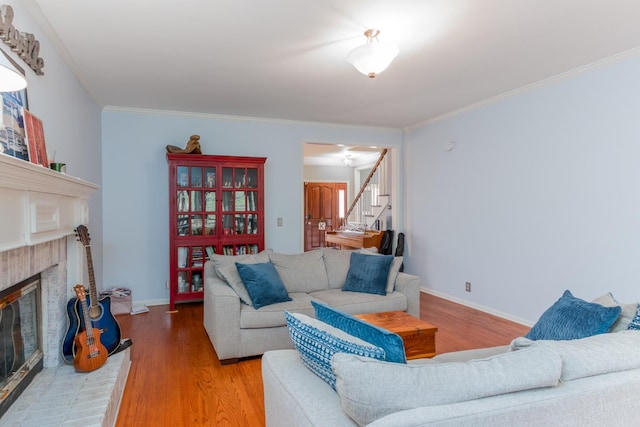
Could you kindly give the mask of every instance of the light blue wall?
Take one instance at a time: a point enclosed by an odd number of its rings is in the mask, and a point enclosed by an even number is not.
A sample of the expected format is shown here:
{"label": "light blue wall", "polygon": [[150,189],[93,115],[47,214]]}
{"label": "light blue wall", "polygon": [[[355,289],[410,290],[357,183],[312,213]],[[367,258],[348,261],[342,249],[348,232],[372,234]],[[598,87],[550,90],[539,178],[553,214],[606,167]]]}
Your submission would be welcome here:
{"label": "light blue wall", "polygon": [[[6,1],[2,3],[11,5],[15,15],[13,22],[17,30],[34,34],[40,43],[40,56],[45,60],[44,75],[38,76],[20,59],[10,53],[19,65],[25,69],[28,84],[27,91],[30,111],[42,120],[47,151],[56,151],[56,161],[67,163],[67,174],[98,184],[102,184],[101,153],[101,110],[94,102],[52,44],[45,34],[20,1]],[[97,278],[101,277],[102,269],[102,196],[101,191],[96,191],[89,200],[90,220],[88,226],[90,231],[95,272]],[[4,52],[11,52],[7,46],[1,43]],[[99,279],[96,284],[101,288]]]}
{"label": "light blue wall", "polygon": [[[532,322],[568,288],[580,298],[592,299],[610,290],[622,302],[639,301],[640,201],[638,188],[640,184],[640,57],[631,57],[622,62],[585,72],[489,106],[407,132],[404,149],[406,214],[405,229],[408,245],[407,269],[423,278],[426,287],[436,292]],[[456,144],[454,151],[446,152],[442,147],[452,139]],[[464,292],[464,281],[472,282],[472,293]]]}
{"label": "light blue wall", "polygon": [[[291,253],[302,251],[303,187],[303,143],[313,141],[359,145],[374,145],[400,148],[402,141],[402,131],[392,130],[309,124],[281,121],[265,121],[191,115],[179,113],[172,114],[110,110],[105,110],[102,115],[103,136],[104,232],[104,282],[106,286],[126,286],[133,290],[134,300],[150,304],[168,301],[168,290],[164,287],[168,276],[168,170],[165,155],[165,146],[169,144],[183,147],[191,134],[199,134],[202,150],[206,154],[259,156],[268,158],[265,168],[265,220],[266,246],[280,252]],[[276,227],[276,220],[283,217],[283,227]]]}

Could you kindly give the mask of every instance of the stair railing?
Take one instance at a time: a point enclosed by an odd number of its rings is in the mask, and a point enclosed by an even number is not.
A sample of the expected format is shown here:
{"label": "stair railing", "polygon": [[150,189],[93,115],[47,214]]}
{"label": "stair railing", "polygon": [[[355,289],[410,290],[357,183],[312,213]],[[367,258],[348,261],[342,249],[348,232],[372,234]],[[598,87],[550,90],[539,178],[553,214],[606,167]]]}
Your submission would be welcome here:
{"label": "stair railing", "polygon": [[[345,218],[349,218],[352,212],[361,200],[363,194],[366,190],[372,178],[375,174],[378,169],[381,165],[387,152],[387,149],[383,149],[376,163],[370,172],[368,176],[362,185],[358,193],[354,199],[345,216]],[[377,201],[372,201],[372,203],[377,203]]]}

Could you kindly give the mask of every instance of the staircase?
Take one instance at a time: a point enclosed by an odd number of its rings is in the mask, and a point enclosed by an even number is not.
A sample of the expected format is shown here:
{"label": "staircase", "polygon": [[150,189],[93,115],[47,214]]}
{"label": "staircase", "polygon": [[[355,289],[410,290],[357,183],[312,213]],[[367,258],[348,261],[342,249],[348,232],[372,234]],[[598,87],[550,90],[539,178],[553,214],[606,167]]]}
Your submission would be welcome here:
{"label": "staircase", "polygon": [[385,157],[388,149],[384,149],[367,178],[364,182],[346,214],[348,228],[358,229],[360,231],[376,229],[380,230],[380,224],[378,221],[385,211],[390,205],[390,197],[387,191],[387,178]]}

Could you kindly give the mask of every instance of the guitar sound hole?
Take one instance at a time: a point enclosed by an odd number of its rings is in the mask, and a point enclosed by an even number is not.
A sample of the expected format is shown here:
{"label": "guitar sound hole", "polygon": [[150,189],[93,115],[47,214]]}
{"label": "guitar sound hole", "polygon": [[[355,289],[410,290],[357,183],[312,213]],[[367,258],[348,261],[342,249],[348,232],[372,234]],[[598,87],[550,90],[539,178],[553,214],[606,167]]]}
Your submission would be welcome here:
{"label": "guitar sound hole", "polygon": [[90,315],[92,321],[96,321],[102,318],[104,312],[103,309],[102,305],[98,304],[99,305],[94,305],[90,307],[89,311],[89,315]]}

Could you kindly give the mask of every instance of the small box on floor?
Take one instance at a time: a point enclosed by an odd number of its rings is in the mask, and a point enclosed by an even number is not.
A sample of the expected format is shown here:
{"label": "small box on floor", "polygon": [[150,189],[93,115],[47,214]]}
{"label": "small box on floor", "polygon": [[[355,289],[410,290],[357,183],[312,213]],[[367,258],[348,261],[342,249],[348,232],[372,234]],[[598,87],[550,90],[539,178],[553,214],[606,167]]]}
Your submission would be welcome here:
{"label": "small box on floor", "polygon": [[117,287],[103,290],[100,294],[100,298],[108,296],[111,298],[111,312],[113,315],[124,314],[130,314],[132,307],[132,301],[131,290],[126,288]]}

